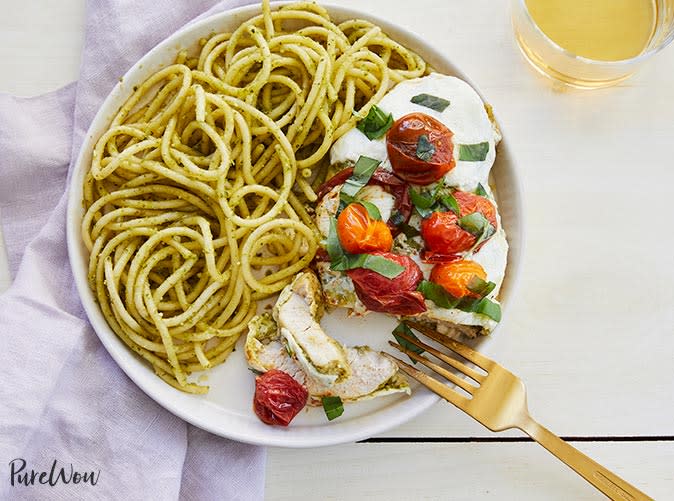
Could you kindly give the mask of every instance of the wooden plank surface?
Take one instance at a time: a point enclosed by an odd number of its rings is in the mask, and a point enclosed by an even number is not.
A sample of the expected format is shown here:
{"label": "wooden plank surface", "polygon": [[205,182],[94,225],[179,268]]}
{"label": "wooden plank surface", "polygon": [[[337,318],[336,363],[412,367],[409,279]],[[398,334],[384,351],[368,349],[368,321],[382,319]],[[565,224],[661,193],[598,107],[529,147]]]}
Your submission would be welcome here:
{"label": "wooden plank surface", "polygon": [[[507,1],[453,0],[447,2],[387,0],[345,0],[339,3],[383,16],[418,33],[445,51],[480,87],[497,112],[524,183],[527,235],[524,267],[517,295],[488,353],[526,380],[532,414],[559,435],[582,437],[670,437],[668,442],[580,442],[579,447],[661,500],[670,496],[674,457],[674,379],[672,371],[674,356],[674,234],[669,227],[674,191],[671,145],[674,135],[674,49],[670,47],[628,81],[614,88],[590,92],[565,90],[552,85],[529,69],[513,43]],[[269,499],[331,496],[335,499],[355,499],[365,494],[376,499],[406,498],[503,499],[526,497],[532,499],[597,499],[601,498],[534,443],[487,443],[464,441],[451,443],[366,443],[309,451],[270,449],[267,483]],[[77,78],[84,1],[10,3],[2,0],[3,16],[0,20],[0,90],[27,96],[49,91]],[[447,404],[439,404],[417,419],[383,435],[407,439],[495,437]],[[0,253],[0,289],[9,282]],[[518,437],[517,432],[497,437]]]}
{"label": "wooden plank surface", "polygon": [[[310,451],[270,450],[268,457],[266,498],[278,501],[292,501],[298,499],[352,500],[434,500],[473,501],[477,499],[509,500],[586,501],[607,499],[536,443],[454,443],[450,444],[352,444]],[[657,500],[672,499],[671,488],[674,478],[674,450],[669,443],[574,443],[579,449],[605,464]]]}

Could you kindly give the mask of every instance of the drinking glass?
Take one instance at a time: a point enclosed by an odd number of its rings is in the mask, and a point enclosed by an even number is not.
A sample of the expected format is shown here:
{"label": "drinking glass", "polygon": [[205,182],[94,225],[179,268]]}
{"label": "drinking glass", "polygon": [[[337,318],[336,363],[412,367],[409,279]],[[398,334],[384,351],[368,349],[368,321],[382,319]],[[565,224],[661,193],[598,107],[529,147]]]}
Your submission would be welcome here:
{"label": "drinking glass", "polygon": [[599,88],[613,85],[624,80],[633,74],[644,63],[670,43],[674,38],[674,0],[654,0],[655,22],[653,33],[648,43],[641,53],[632,58],[613,61],[596,60],[577,55],[561,47],[545,34],[534,21],[527,7],[525,0],[511,0],[513,26],[518,44],[525,57],[537,71],[552,79],[577,88]]}

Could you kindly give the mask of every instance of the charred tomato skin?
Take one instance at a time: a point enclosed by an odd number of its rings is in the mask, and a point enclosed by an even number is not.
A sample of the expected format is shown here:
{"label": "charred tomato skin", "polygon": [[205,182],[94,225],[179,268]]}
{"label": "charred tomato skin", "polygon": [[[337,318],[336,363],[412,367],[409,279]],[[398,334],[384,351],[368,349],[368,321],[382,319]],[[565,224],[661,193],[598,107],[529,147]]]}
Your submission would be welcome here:
{"label": "charred tomato skin", "polygon": [[415,289],[424,277],[417,263],[408,256],[399,255],[388,252],[373,252],[372,255],[377,255],[403,266],[405,270],[395,278],[389,279],[371,270],[360,268],[347,271],[348,275],[352,280],[358,297],[368,310],[399,315],[414,315],[426,311],[425,301],[423,295]]}
{"label": "charred tomato skin", "polygon": [[[425,244],[424,260],[430,262],[455,261],[459,259],[456,254],[469,250],[476,243],[476,237],[458,225],[459,216],[450,211],[446,212],[435,212],[421,222],[421,231]],[[460,218],[476,212],[481,212],[493,226],[497,229],[496,210],[490,199],[468,192],[457,191],[452,194],[460,207]],[[485,241],[480,246],[484,245]]]}
{"label": "charred tomato skin", "polygon": [[308,391],[290,375],[277,369],[272,369],[257,377],[255,381],[256,387],[253,402],[253,407],[256,415],[264,424],[287,426],[298,413],[305,407],[308,397]]}
{"label": "charred tomato skin", "polygon": [[[437,181],[454,167],[456,163],[453,154],[452,132],[441,122],[426,114],[415,112],[406,115],[397,120],[388,132],[386,138],[387,151],[389,160],[396,175],[407,182],[424,185]],[[423,134],[434,147],[434,152],[428,160],[422,160],[416,155],[419,139]]]}

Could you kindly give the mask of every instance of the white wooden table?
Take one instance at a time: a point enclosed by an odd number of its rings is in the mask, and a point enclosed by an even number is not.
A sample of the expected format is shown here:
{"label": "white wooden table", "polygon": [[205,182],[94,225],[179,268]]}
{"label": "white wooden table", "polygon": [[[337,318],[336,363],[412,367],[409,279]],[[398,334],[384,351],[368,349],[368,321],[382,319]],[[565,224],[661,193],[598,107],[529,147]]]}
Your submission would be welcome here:
{"label": "white wooden table", "polygon": [[[514,44],[506,0],[413,0],[342,0],[343,4],[384,16],[424,36],[447,53],[480,87],[497,112],[524,181],[527,235],[524,268],[516,299],[506,313],[507,322],[489,347],[489,353],[527,381],[531,412],[544,424],[657,499],[673,499],[674,476],[674,233],[672,226],[674,191],[674,46],[666,50],[632,79],[612,89],[588,92],[557,89],[528,67]],[[413,421],[364,443],[304,451],[269,449],[266,492],[269,499],[602,499],[596,491],[541,448],[515,432],[495,435],[443,402]],[[0,0],[0,91],[32,96],[56,88],[77,78],[84,16],[84,0],[11,2]],[[5,255],[0,251],[0,288],[9,285]]]}

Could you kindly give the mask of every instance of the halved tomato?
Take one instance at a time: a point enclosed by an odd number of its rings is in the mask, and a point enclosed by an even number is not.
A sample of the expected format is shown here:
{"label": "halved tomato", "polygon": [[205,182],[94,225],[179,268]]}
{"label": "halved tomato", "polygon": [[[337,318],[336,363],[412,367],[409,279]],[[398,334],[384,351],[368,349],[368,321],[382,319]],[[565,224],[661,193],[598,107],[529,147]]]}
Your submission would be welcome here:
{"label": "halved tomato", "polygon": [[406,269],[394,279],[389,279],[372,270],[361,268],[347,271],[348,276],[352,279],[358,297],[369,310],[399,315],[413,315],[426,311],[424,296],[415,289],[424,277],[421,270],[417,264],[408,256],[394,254],[389,252],[373,252],[372,255],[380,256],[397,263]]}
{"label": "halved tomato", "polygon": [[[424,259],[431,262],[448,261],[456,260],[456,254],[470,249],[476,243],[476,237],[458,224],[459,217],[452,212],[435,212],[421,222],[421,231],[426,247]],[[495,206],[486,198],[469,192],[455,191],[453,195],[459,206],[461,217],[477,212],[481,213],[497,229],[496,212]]]}
{"label": "halved tomato", "polygon": [[467,260],[460,260],[453,262],[436,264],[431,271],[430,280],[435,283],[443,287],[448,293],[457,298],[462,298],[468,296],[477,298],[481,296],[472,292],[468,289],[468,285],[475,275],[483,280],[486,280],[487,274],[481,265],[473,261]]}
{"label": "halved tomato", "polygon": [[[394,172],[402,179],[411,183],[423,185],[429,184],[438,180],[455,166],[455,160],[453,156],[453,144],[451,140],[453,133],[443,124],[429,115],[416,112],[404,116],[397,120],[387,134],[387,153]],[[429,158],[425,159],[419,153],[419,144],[421,136],[425,136],[425,143],[431,150],[426,149]]]}
{"label": "halved tomato", "polygon": [[383,221],[372,219],[364,206],[359,203],[351,203],[341,212],[337,220],[337,232],[341,245],[347,252],[352,254],[369,253],[376,251],[390,251],[393,244],[393,240],[390,228]]}

